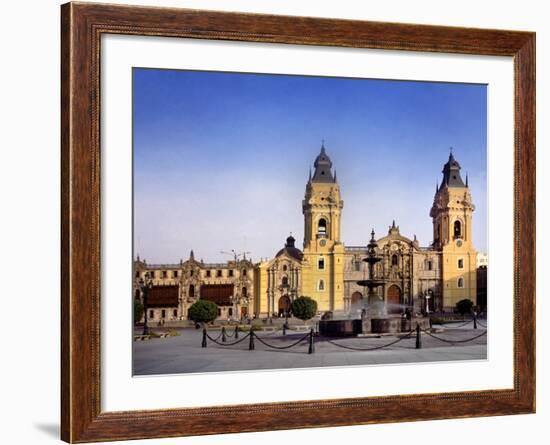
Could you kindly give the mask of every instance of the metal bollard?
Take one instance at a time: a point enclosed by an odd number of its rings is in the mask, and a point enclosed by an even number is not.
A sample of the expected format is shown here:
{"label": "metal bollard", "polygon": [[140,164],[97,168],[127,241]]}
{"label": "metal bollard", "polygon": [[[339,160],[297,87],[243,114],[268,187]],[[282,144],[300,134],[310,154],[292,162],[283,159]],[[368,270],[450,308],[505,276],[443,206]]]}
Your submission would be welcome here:
{"label": "metal bollard", "polygon": [[202,343],[201,345],[203,349],[207,347],[207,333],[206,328],[203,328]]}
{"label": "metal bollard", "polygon": [[474,313],[473,322],[474,323],[473,328],[476,329],[477,329],[477,314]]}
{"label": "metal bollard", "polygon": [[311,328],[310,333],[309,343],[309,347],[308,354],[313,354],[315,351],[314,336],[314,332],[313,328]]}
{"label": "metal bollard", "polygon": [[239,325],[236,325],[235,327],[235,331],[234,333],[235,339],[238,339],[239,329]]}
{"label": "metal bollard", "polygon": [[226,332],[225,327],[222,327],[222,342],[225,343],[226,341]]}
{"label": "metal bollard", "polygon": [[255,349],[254,340],[254,335],[255,335],[253,330],[251,326],[250,330],[250,334],[249,332],[250,337],[249,342],[249,350],[253,350]]}
{"label": "metal bollard", "polygon": [[286,335],[286,323],[284,324],[283,325],[282,331],[283,335]]}
{"label": "metal bollard", "polygon": [[421,331],[420,326],[417,322],[416,333],[416,349],[420,349],[422,348]]}

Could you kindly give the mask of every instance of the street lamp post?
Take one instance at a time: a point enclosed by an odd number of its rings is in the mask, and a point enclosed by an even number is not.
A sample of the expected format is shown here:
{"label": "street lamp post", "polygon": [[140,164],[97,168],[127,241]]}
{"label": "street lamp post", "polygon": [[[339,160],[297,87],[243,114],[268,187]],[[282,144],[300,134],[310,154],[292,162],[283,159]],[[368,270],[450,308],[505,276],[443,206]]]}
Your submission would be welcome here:
{"label": "street lamp post", "polygon": [[426,304],[425,310],[426,314],[429,314],[430,311],[429,306],[429,300],[431,297],[431,292],[432,292],[429,288],[426,292],[425,296]]}
{"label": "street lamp post", "polygon": [[146,272],[145,277],[145,282],[142,277],[139,282],[143,295],[144,316],[144,320],[143,335],[149,335],[148,320],[148,299],[149,293],[153,286],[153,281],[151,280],[149,272]]}

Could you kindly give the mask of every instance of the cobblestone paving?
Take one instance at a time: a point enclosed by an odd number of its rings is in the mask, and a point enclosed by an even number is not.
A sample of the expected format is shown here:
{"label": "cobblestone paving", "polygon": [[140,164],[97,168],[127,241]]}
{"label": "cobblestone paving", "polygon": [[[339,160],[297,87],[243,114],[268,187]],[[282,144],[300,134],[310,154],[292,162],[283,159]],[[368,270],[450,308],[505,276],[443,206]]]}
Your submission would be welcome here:
{"label": "cobblestone paving", "polygon": [[[426,333],[422,333],[422,349],[415,349],[416,340],[414,335],[382,349],[362,351],[344,349],[340,346],[368,349],[378,347],[397,341],[398,336],[382,336],[378,338],[364,338],[328,339],[321,337],[315,337],[315,353],[308,355],[308,339],[289,349],[282,350],[269,348],[256,338],[254,342],[255,349],[250,352],[248,338],[235,345],[229,346],[219,345],[209,340],[207,348],[201,348],[202,331],[193,329],[178,329],[179,336],[133,342],[134,375],[151,375],[185,373],[301,368],[335,366],[395,364],[430,362],[474,360],[485,360],[487,356],[487,335],[462,343],[451,344],[444,341],[464,341],[480,335],[487,328],[479,326],[477,330],[471,324],[464,326],[446,325],[442,331],[437,330],[431,333],[438,338],[431,337]],[[285,337],[279,332],[257,332],[256,335],[272,346],[283,347],[297,341],[307,333],[289,331]],[[220,330],[210,330],[209,335],[214,339],[220,335]],[[228,335],[227,344],[236,340]],[[240,340],[248,333],[239,333]]]}

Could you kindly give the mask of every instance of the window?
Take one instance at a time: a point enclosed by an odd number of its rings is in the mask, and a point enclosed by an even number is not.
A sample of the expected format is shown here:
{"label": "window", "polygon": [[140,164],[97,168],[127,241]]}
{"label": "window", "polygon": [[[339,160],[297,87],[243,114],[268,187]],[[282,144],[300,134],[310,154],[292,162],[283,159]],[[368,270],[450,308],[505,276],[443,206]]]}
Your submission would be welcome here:
{"label": "window", "polygon": [[286,287],[287,285],[288,287],[288,277],[284,276],[282,279],[282,286]]}
{"label": "window", "polygon": [[174,271],[173,272],[173,277],[176,278],[178,277],[178,271],[176,270]]}
{"label": "window", "polygon": [[247,271],[246,269],[242,269],[242,274],[241,272],[242,277],[247,277]]}
{"label": "window", "polygon": [[234,272],[231,268],[228,273],[229,273],[229,277],[233,277],[234,276]]}
{"label": "window", "polygon": [[461,222],[457,220],[457,221],[454,222],[454,238],[461,238],[462,236],[461,226]]}
{"label": "window", "polygon": [[167,271],[163,270],[165,271],[162,271],[162,278],[167,278]]}
{"label": "window", "polygon": [[195,294],[195,289],[194,285],[190,285],[189,288],[189,296],[190,298],[194,298]]}
{"label": "window", "polygon": [[247,298],[247,289],[248,288],[244,287],[242,289],[242,296],[243,298]]}
{"label": "window", "polygon": [[194,273],[194,271],[192,270],[189,271],[189,276],[192,277],[193,277]]}
{"label": "window", "polygon": [[232,317],[231,316],[233,315],[233,311],[232,308],[228,308],[228,316]]}
{"label": "window", "polygon": [[395,253],[393,256],[392,254],[391,262],[392,266],[397,266],[398,264],[398,257]]}
{"label": "window", "polygon": [[163,320],[166,316],[166,310],[162,309],[164,310],[161,310],[161,317]]}
{"label": "window", "polygon": [[154,318],[154,312],[155,311],[151,310],[149,312],[149,318]]}
{"label": "window", "polygon": [[321,218],[318,223],[318,229],[317,233],[321,235],[326,235],[327,231],[327,223],[326,219],[322,218]]}
{"label": "window", "polygon": [[217,270],[217,277],[222,277],[222,270]]}
{"label": "window", "polygon": [[211,272],[212,271],[208,270],[206,272],[206,277],[211,277]]}
{"label": "window", "polygon": [[425,263],[425,269],[431,271],[433,268],[433,264],[431,260],[426,260]]}
{"label": "window", "polygon": [[460,288],[464,288],[464,280],[461,276],[459,279],[458,277],[457,287]]}
{"label": "window", "polygon": [[463,269],[464,267],[464,260],[461,258],[459,258],[458,261],[458,267],[459,269]]}
{"label": "window", "polygon": [[354,261],[355,271],[360,271],[361,269],[361,260],[357,259]]}
{"label": "window", "polygon": [[325,289],[325,284],[324,280],[320,279],[322,280],[319,280],[318,286],[318,290],[320,291],[324,291]]}
{"label": "window", "polygon": [[283,271],[285,271],[286,272],[288,268],[287,267],[285,264],[283,267]]}
{"label": "window", "polygon": [[177,317],[177,310],[173,310],[173,317]]}
{"label": "window", "polygon": [[137,278],[139,278],[140,274],[140,272],[138,271],[136,271],[135,276]]}
{"label": "window", "polygon": [[221,315],[221,310],[222,309],[218,308],[218,317],[222,316]]}
{"label": "window", "polygon": [[325,263],[324,258],[320,258],[319,260],[318,258],[318,269],[320,270],[324,270],[325,268]]}

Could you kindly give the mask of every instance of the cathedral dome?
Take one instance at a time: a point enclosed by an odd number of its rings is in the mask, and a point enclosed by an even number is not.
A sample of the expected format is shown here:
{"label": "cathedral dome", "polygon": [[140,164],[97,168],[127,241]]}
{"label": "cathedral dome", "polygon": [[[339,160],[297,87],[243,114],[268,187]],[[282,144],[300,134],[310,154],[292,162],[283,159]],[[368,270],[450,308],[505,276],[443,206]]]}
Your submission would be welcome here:
{"label": "cathedral dome", "polygon": [[448,162],[444,165],[442,173],[443,173],[443,179],[440,188],[447,186],[452,187],[467,187],[467,184],[464,184],[460,174],[461,167],[458,161],[454,157],[451,150],[449,157]]}
{"label": "cathedral dome", "polygon": [[311,182],[332,183],[336,182],[331,170],[332,166],[332,162],[329,157],[326,153],[324,145],[324,142],[323,142],[320,153],[316,158],[314,162],[315,172]]}
{"label": "cathedral dome", "polygon": [[282,255],[286,253],[293,258],[294,258],[300,262],[303,256],[302,251],[295,247],[295,238],[290,235],[286,240],[285,247],[279,251],[276,255],[276,257],[280,257]]}

